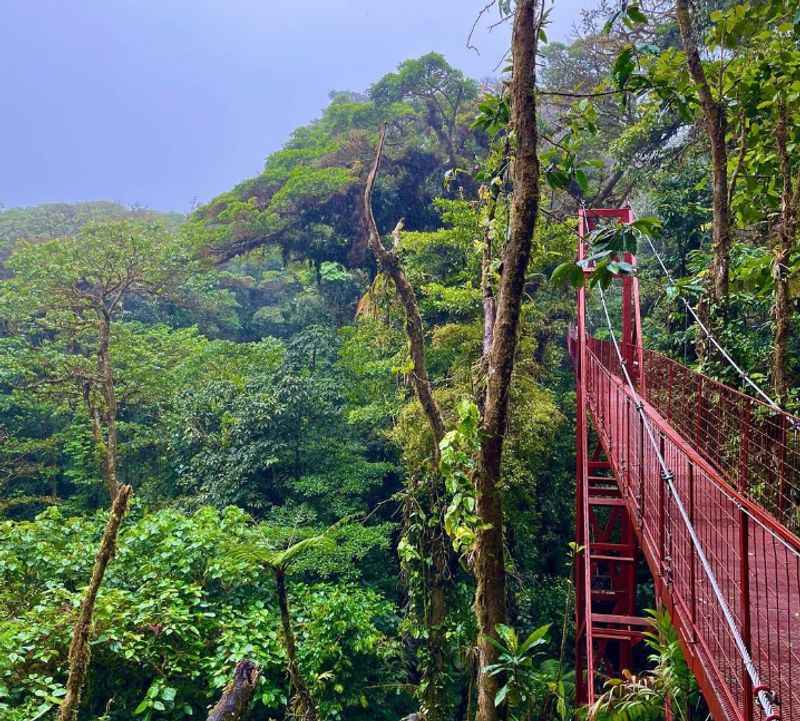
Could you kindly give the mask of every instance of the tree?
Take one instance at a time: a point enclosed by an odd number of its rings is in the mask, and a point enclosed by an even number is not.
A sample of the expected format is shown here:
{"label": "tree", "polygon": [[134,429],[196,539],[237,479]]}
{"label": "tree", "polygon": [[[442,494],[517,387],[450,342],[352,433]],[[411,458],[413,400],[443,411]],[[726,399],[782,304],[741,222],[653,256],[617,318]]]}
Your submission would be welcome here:
{"label": "tree", "polygon": [[165,214],[138,207],[129,208],[116,203],[104,201],[69,203],[47,203],[33,207],[0,209],[0,260],[4,260],[12,251],[18,240],[48,240],[75,235],[82,226],[90,222],[107,222],[125,219],[160,221],[168,223],[170,227],[176,226],[184,219],[177,213]]}
{"label": "tree", "polygon": [[[534,0],[520,0],[516,6],[512,42],[512,76],[510,88],[511,124],[516,139],[512,179],[513,185],[508,240],[504,248],[492,342],[488,354],[486,391],[481,426],[480,463],[475,479],[478,515],[481,521],[476,543],[475,575],[477,584],[475,602],[479,633],[478,643],[481,670],[497,662],[497,627],[506,622],[506,597],[502,499],[500,490],[503,446],[507,425],[510,389],[515,360],[520,312],[525,281],[539,208],[539,181],[538,136],[536,124],[536,68],[537,44],[542,18],[539,4]],[[498,679],[484,671],[479,675],[477,721],[494,721],[497,717],[496,696],[499,689]]]}
{"label": "tree", "polygon": [[[735,116],[732,134],[739,144],[737,158],[731,176],[730,198],[738,221],[746,226],[765,220],[772,252],[772,279],[773,349],[771,361],[771,371],[774,394],[779,404],[786,404],[791,383],[787,368],[792,327],[791,313],[793,300],[790,286],[792,258],[800,225],[800,166],[791,150],[798,139],[796,128],[800,113],[800,101],[797,90],[800,85],[800,56],[794,38],[794,7],[792,3],[780,2],[762,6],[738,5],[728,10],[711,13],[714,25],[709,33],[709,41],[723,49],[736,42],[739,49],[726,73],[737,79],[737,98],[739,111]],[[763,191],[763,178],[771,178],[767,191]]]}
{"label": "tree", "polygon": [[[496,663],[496,628],[505,622],[506,604],[502,498],[500,490],[502,450],[508,416],[509,392],[514,365],[522,296],[538,211],[539,185],[539,166],[537,150],[535,71],[538,35],[542,19],[536,2],[520,2],[516,10],[512,46],[514,68],[511,85],[511,119],[517,143],[514,165],[509,239],[503,251],[503,261],[496,312],[486,343],[488,376],[481,425],[479,464],[475,479],[479,525],[476,538],[474,571],[477,583],[475,609],[479,632],[480,667],[484,669]],[[396,250],[389,251],[383,245],[371,212],[371,191],[380,161],[385,134],[383,130],[365,192],[365,209],[370,245],[382,269],[391,277],[404,309],[413,368],[413,384],[437,445],[444,439],[444,428],[440,410],[433,396],[425,362],[423,330],[415,295],[400,265]],[[481,672],[478,684],[478,721],[491,721],[497,718],[495,700],[499,687],[497,677]],[[400,224],[394,230],[395,250],[399,245]],[[440,455],[437,447],[433,456],[435,466],[439,465]]]}
{"label": "tree", "polygon": [[459,129],[459,114],[468,103],[477,97],[477,84],[464,76],[462,72],[448,64],[442,55],[433,52],[416,59],[404,61],[396,72],[388,74],[370,88],[369,95],[379,108],[386,108],[395,103],[409,102],[413,105],[419,105],[424,111],[428,127],[432,130],[446,154],[450,168],[456,168],[462,144],[457,136]]}
{"label": "tree", "polygon": [[713,298],[716,303],[724,305],[727,301],[729,282],[729,272],[731,237],[729,185],[728,176],[728,156],[726,136],[728,122],[725,101],[719,88],[720,97],[715,98],[702,61],[695,36],[696,30],[690,13],[688,0],[676,0],[675,10],[686,57],[686,64],[698,95],[703,118],[703,123],[708,139],[711,151],[713,214],[713,236],[714,264],[712,270]]}
{"label": "tree", "polygon": [[111,351],[113,329],[125,310],[125,303],[134,297],[160,297],[176,291],[192,267],[176,238],[160,224],[120,221],[115,223],[86,225],[73,237],[39,243],[31,242],[20,244],[6,263],[13,274],[0,288],[0,311],[10,333],[24,344],[26,362],[18,371],[17,385],[31,390],[70,395],[84,404],[109,497],[113,499],[120,484],[119,477],[118,385],[115,379]]}
{"label": "tree", "polygon": [[109,562],[114,555],[120,526],[127,510],[132,488],[126,484],[117,488],[113,501],[109,517],[96,557],[90,582],[84,594],[74,627],[68,655],[69,667],[65,694],[59,708],[59,721],[72,721],[76,719],[86,675],[89,667],[91,650],[91,636],[93,628],[93,619],[98,593]]}
{"label": "tree", "polygon": [[132,488],[119,482],[118,400],[111,355],[112,324],[123,311],[125,300],[135,294],[157,296],[184,276],[186,264],[160,225],[122,222],[84,225],[76,237],[18,246],[7,263],[14,276],[3,283],[0,305],[7,322],[29,345],[38,379],[25,381],[80,393],[85,405],[111,506],[110,517],[97,555],[91,580],[83,599],[70,646],[67,691],[60,708],[59,721],[74,721],[88,665],[93,615],[98,591],[116,544],[118,534]]}
{"label": "tree", "polygon": [[433,198],[440,194],[445,170],[467,165],[485,143],[485,134],[468,127],[479,86],[435,52],[405,62],[374,84],[367,94],[339,92],[331,94],[331,102],[317,121],[296,130],[284,148],[269,157],[261,174],[240,184],[201,207],[191,215],[184,231],[209,259],[219,264],[258,248],[280,248],[285,263],[292,259],[310,263],[319,273],[323,262],[338,263],[350,269],[362,267],[367,259],[366,228],[361,226],[360,198],[375,142],[375,128],[381,121],[389,124],[395,135],[375,197],[375,213],[379,223],[404,216],[408,228],[431,231],[439,220],[431,206]]}
{"label": "tree", "polygon": [[443,690],[445,669],[443,624],[446,616],[447,570],[449,563],[449,549],[442,537],[442,487],[439,446],[445,435],[445,426],[441,410],[434,395],[426,364],[424,330],[415,293],[405,274],[396,251],[400,244],[401,220],[395,227],[393,233],[395,249],[387,249],[382,242],[372,211],[372,192],[382,158],[387,126],[382,125],[375,157],[365,186],[363,209],[365,226],[368,230],[368,243],[382,271],[391,279],[404,310],[406,333],[412,365],[412,381],[416,396],[424,411],[431,435],[429,476],[424,513],[431,519],[423,536],[423,553],[429,556],[433,571],[426,591],[429,595],[425,621],[428,635],[427,644],[431,663],[426,672],[423,713],[428,721],[446,718],[446,705]]}
{"label": "tree", "polygon": [[286,577],[292,565],[304,554],[311,550],[329,549],[334,547],[330,534],[336,525],[321,534],[303,539],[281,550],[262,544],[235,547],[232,551],[233,556],[256,561],[274,574],[275,583],[280,613],[282,632],[282,638],[287,657],[287,670],[294,692],[292,705],[295,716],[302,721],[316,721],[319,717],[319,710],[301,670],[298,660],[297,644],[292,624],[286,582]]}

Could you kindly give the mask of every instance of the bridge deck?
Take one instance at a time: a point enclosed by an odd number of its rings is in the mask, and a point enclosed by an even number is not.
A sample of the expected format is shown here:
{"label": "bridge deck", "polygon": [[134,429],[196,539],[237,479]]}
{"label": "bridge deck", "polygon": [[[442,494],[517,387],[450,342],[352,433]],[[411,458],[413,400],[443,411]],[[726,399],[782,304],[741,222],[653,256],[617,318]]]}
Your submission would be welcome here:
{"label": "bridge deck", "polygon": [[[763,684],[777,695],[782,720],[800,721],[800,541],[779,520],[791,524],[796,503],[797,425],[749,403],[753,400],[693,373],[677,363],[672,367],[655,354],[646,354],[639,384],[646,414],[705,553],[743,639],[747,643]],[[717,721],[747,721],[763,718],[728,624],[667,484],[661,478],[657,455],[649,442],[636,409],[637,398],[620,376],[619,366],[609,344],[592,339],[586,352],[586,396],[590,417],[618,481],[645,557],[652,572],[659,597],[671,611],[685,651]],[[794,432],[794,446],[788,438]]]}

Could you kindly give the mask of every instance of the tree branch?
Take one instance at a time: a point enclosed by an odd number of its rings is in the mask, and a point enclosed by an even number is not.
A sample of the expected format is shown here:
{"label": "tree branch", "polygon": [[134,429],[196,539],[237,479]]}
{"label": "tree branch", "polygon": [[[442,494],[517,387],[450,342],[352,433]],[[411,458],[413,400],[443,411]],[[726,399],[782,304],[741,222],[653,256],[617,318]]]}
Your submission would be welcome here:
{"label": "tree branch", "polygon": [[127,510],[132,488],[128,485],[122,485],[117,491],[95,560],[91,579],[82,600],[78,617],[74,627],[69,652],[69,670],[65,694],[59,710],[58,721],[72,721],[76,718],[81,694],[89,664],[94,610],[98,592],[107,567],[115,552],[119,529]]}
{"label": "tree branch", "polygon": [[573,97],[582,98],[601,97],[628,92],[625,90],[619,89],[621,90],[613,90],[590,92],[564,91],[556,91],[552,90],[546,91],[537,91],[539,95],[546,96]]}
{"label": "tree branch", "polygon": [[[401,266],[395,249],[387,249],[382,241],[376,225],[372,208],[372,195],[375,182],[379,169],[385,144],[386,126],[382,124],[374,161],[365,186],[363,207],[364,225],[368,233],[368,244],[377,259],[380,269],[391,278],[404,309],[406,318],[406,333],[409,343],[413,369],[412,379],[417,397],[421,404],[428,420],[433,436],[433,455],[434,465],[438,467],[440,458],[439,445],[445,434],[443,417],[433,394],[432,386],[426,368],[423,326],[415,293]],[[402,219],[394,229],[395,247],[398,245],[402,223]]]}
{"label": "tree branch", "polygon": [[621,168],[617,168],[612,173],[605,181],[598,190],[598,191],[589,203],[590,207],[597,207],[606,201],[613,191],[619,181],[623,176],[624,172]]}
{"label": "tree branch", "polygon": [[739,150],[736,165],[731,177],[728,190],[728,205],[730,206],[733,200],[734,195],[737,182],[743,168],[745,160],[747,148],[747,118],[742,115],[739,142]]}

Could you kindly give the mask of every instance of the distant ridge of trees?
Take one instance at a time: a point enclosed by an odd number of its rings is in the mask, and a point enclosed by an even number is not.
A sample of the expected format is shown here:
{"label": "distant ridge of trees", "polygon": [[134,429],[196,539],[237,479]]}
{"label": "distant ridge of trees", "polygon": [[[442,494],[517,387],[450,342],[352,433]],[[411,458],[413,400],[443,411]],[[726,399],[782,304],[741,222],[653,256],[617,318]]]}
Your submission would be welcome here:
{"label": "distant ridge of trees", "polygon": [[89,221],[107,221],[127,219],[138,219],[142,220],[158,218],[176,226],[182,222],[183,216],[178,213],[164,213],[137,206],[128,206],[112,201],[87,201],[74,203],[52,202],[26,207],[0,208],[0,260],[5,259],[10,253],[16,241],[23,239],[42,240],[50,240],[59,237],[73,235]]}

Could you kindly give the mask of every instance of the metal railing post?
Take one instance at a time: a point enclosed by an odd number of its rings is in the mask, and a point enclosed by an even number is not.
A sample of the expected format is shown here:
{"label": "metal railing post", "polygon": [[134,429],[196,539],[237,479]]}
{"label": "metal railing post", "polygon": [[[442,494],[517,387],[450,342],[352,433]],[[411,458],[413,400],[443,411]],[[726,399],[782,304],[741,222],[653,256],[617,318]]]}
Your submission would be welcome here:
{"label": "metal railing post", "polygon": [[[688,539],[690,563],[690,614],[692,631],[691,632],[691,641],[697,642],[697,601],[696,578],[696,554],[690,536]],[[691,524],[696,527],[695,508],[696,499],[695,494],[695,468],[694,464],[690,462],[688,466],[688,488],[689,502],[688,513]]]}
{"label": "metal railing post", "polygon": [[[749,518],[743,507],[739,508],[739,557],[741,635],[748,652],[751,653],[750,585],[749,558]],[[746,666],[742,663],[742,685],[744,718],[749,721],[753,718],[754,691],[751,678]]]}
{"label": "metal railing post", "polygon": [[[666,479],[659,477],[658,496],[658,542],[659,566],[662,583],[666,578],[667,571],[666,566],[665,544],[666,532],[666,515],[665,511],[666,499]],[[663,433],[659,433],[659,449],[662,458],[664,457],[665,441]]]}

